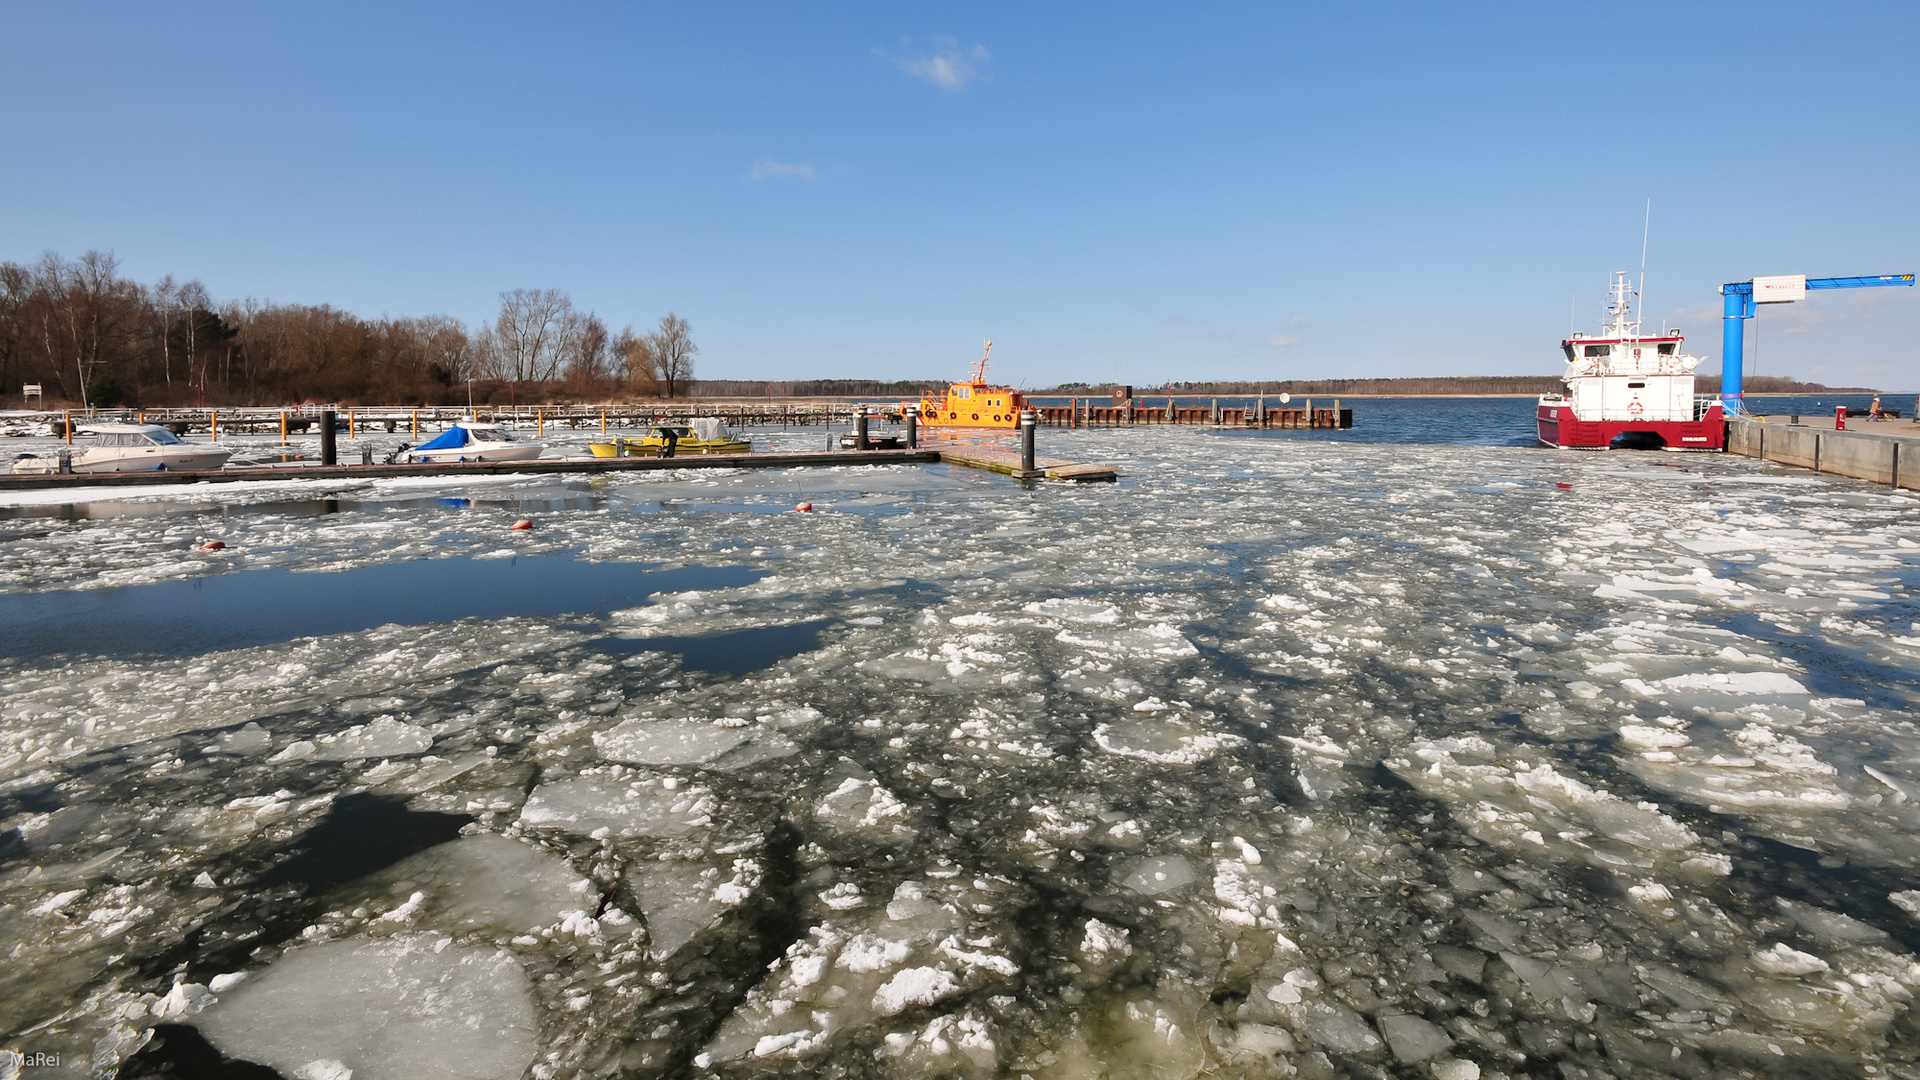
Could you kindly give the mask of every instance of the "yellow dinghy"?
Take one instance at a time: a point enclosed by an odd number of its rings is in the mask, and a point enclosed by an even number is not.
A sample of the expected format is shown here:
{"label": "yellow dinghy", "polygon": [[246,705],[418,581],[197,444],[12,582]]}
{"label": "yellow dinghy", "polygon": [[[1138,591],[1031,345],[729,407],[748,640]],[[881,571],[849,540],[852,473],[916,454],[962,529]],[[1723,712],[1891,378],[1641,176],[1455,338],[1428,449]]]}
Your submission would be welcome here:
{"label": "yellow dinghy", "polygon": [[659,457],[671,444],[673,455],[703,454],[743,454],[752,452],[751,441],[738,438],[718,418],[697,418],[687,427],[667,425],[653,427],[645,438],[617,438],[610,442],[589,443],[589,451],[596,457],[634,456]]}

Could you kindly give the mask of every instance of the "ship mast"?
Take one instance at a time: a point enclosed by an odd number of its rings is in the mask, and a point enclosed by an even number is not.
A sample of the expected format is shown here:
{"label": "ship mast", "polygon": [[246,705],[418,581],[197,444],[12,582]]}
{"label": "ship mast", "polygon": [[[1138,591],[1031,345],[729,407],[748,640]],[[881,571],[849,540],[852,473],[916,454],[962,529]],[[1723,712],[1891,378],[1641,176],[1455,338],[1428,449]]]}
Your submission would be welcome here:
{"label": "ship mast", "polygon": [[990,351],[993,343],[989,339],[985,344],[982,357],[976,365],[971,380],[974,385],[984,385]]}

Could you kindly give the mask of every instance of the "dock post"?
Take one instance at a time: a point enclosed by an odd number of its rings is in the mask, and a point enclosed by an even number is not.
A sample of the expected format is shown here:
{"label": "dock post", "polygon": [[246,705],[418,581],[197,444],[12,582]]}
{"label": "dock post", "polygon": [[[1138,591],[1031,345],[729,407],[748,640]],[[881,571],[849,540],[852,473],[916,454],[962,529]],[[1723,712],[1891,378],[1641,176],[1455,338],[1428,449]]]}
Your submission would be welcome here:
{"label": "dock post", "polygon": [[1024,475],[1029,476],[1035,473],[1035,432],[1037,424],[1037,416],[1033,410],[1029,409],[1023,411],[1020,417],[1021,449],[1021,470]]}
{"label": "dock post", "polygon": [[1341,428],[1341,400],[1336,397],[1333,401],[1331,424],[1330,426],[1336,430]]}
{"label": "dock post", "polygon": [[213,442],[217,443],[219,438],[218,417],[217,409],[209,413],[211,438]]}
{"label": "dock post", "polygon": [[357,438],[357,422],[355,410],[351,409],[348,410],[349,430],[349,436],[350,440]]}
{"label": "dock post", "polygon": [[601,409],[601,427],[603,436],[607,434],[608,427],[607,410],[604,408]]}
{"label": "dock post", "polygon": [[70,448],[64,447],[58,452],[58,472],[62,474],[70,474],[74,472],[72,465],[72,452]]}
{"label": "dock post", "polygon": [[412,438],[416,443],[419,438],[419,411],[417,408],[412,410]]}
{"label": "dock post", "polygon": [[64,413],[64,427],[65,441],[70,447],[73,441],[74,425],[71,411]]}
{"label": "dock post", "polygon": [[1079,406],[1077,397],[1070,399],[1070,404],[1069,425],[1070,429],[1077,429],[1079,426]]}
{"label": "dock post", "polygon": [[860,452],[870,449],[868,437],[868,412],[865,405],[856,406],[854,418],[855,434],[855,449]]}
{"label": "dock post", "polygon": [[322,466],[333,466],[337,464],[335,423],[337,414],[331,410],[323,410],[320,414],[320,446]]}
{"label": "dock post", "polygon": [[1316,427],[1313,406],[1313,399],[1307,398],[1304,402],[1304,413],[1308,428]]}
{"label": "dock post", "polygon": [[280,413],[280,432],[281,438],[280,445],[284,447],[288,444],[288,436],[289,424],[287,412],[283,409]]}
{"label": "dock post", "polygon": [[918,422],[919,406],[908,406],[905,410],[905,420],[907,445],[909,449],[918,449]]}
{"label": "dock post", "polygon": [[544,409],[536,409],[537,437],[544,437]]}

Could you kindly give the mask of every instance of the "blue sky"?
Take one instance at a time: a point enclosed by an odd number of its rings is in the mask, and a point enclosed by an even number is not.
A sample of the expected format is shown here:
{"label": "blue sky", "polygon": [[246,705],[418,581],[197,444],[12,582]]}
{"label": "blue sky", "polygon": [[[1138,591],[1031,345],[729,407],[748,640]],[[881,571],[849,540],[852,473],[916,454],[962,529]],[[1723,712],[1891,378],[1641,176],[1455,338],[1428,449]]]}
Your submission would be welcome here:
{"label": "blue sky", "polygon": [[[991,336],[997,376],[1018,382],[1556,373],[1570,318],[1596,329],[1609,271],[1639,267],[1642,217],[1650,198],[1649,321],[1678,320],[1694,352],[1719,358],[1718,283],[1769,273],[1854,274],[1920,270],[1914,42],[1920,41],[1920,4],[866,5],[92,4],[0,2],[0,260],[110,248],[136,278],[199,278],[217,297],[329,303],[358,312],[491,318],[503,289],[557,286],[616,326],[674,311],[691,321],[709,378],[957,376]],[[1919,388],[1920,289],[1887,289],[1764,310],[1754,371],[1905,389]]]}

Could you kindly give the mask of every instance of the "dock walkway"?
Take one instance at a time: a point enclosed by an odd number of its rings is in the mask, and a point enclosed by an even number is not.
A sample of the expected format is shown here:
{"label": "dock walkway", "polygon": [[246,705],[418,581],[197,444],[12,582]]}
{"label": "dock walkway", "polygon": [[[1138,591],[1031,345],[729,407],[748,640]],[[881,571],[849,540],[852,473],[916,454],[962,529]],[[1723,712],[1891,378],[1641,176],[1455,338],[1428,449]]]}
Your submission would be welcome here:
{"label": "dock walkway", "polygon": [[1726,448],[1731,453],[1910,490],[1920,490],[1920,424],[1898,420],[1875,421],[1849,416],[1845,430],[1838,430],[1832,416],[1806,416],[1796,423],[1787,415],[1729,419]]}
{"label": "dock walkway", "polygon": [[[0,474],[0,491],[127,487],[188,483],[227,483],[268,480],[353,480],[425,476],[463,477],[514,474],[594,475],[608,473],[733,468],[829,467],[874,465],[950,463],[1018,475],[1018,453],[973,447],[954,450],[857,450],[676,456],[672,458],[634,457],[567,457],[497,462],[263,466],[197,471],[162,471],[123,473],[68,473]],[[1113,480],[1117,473],[1109,466],[1087,465],[1050,458],[1035,458],[1047,478],[1062,480]]]}

